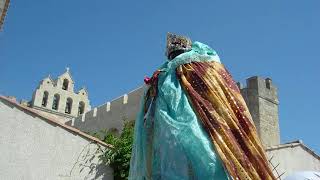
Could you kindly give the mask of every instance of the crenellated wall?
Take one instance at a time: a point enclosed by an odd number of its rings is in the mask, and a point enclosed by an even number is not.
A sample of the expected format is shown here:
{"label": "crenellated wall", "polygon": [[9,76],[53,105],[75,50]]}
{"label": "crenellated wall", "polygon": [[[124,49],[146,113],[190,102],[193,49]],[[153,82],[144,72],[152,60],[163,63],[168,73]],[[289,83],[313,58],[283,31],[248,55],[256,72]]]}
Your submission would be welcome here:
{"label": "crenellated wall", "polygon": [[135,120],[138,111],[140,106],[140,102],[142,95],[144,91],[144,87],[140,87],[126,94],[115,99],[100,106],[96,107],[90,111],[66,123],[66,124],[71,125],[83,131],[92,133],[97,132],[101,130],[105,130],[116,129],[121,133],[125,120],[130,121]]}
{"label": "crenellated wall", "polygon": [[[279,103],[277,93],[277,89],[269,78],[265,79],[260,77],[255,76],[247,79],[246,84],[244,87],[238,83],[241,92],[246,102],[263,143],[266,147],[268,146],[280,144],[280,136],[278,112],[278,105]],[[139,110],[141,97],[143,95],[144,87],[139,87],[129,93],[117,98],[112,101],[95,108],[79,117],[76,118],[66,123],[85,132],[93,133],[102,130],[107,130],[116,129],[120,132],[122,131],[124,120],[135,120],[138,110]]]}

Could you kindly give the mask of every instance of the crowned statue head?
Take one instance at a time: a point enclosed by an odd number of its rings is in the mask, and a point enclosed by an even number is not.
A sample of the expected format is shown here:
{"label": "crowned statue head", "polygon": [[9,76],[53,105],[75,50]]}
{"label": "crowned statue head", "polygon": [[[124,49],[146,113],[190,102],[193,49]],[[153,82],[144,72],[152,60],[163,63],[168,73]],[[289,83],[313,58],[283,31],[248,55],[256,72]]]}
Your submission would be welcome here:
{"label": "crowned statue head", "polygon": [[170,33],[167,33],[167,42],[166,55],[170,61],[171,60],[173,59],[177,56],[183,53],[191,50],[192,43],[191,39],[185,36],[178,35]]}

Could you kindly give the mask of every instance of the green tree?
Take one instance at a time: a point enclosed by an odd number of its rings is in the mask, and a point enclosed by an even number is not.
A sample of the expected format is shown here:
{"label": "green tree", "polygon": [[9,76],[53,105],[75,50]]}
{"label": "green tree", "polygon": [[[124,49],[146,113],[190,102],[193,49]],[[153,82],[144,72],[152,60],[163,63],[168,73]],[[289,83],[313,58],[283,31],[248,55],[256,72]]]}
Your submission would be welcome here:
{"label": "green tree", "polygon": [[95,136],[96,136],[103,141],[114,146],[114,148],[107,149],[100,157],[101,160],[107,165],[108,165],[113,168],[114,172],[114,179],[117,180],[123,180],[128,178],[130,165],[130,161],[132,149],[133,140],[134,128],[134,121],[130,121],[125,123],[123,131],[119,137],[115,134],[116,133],[103,131],[104,132],[96,133]]}

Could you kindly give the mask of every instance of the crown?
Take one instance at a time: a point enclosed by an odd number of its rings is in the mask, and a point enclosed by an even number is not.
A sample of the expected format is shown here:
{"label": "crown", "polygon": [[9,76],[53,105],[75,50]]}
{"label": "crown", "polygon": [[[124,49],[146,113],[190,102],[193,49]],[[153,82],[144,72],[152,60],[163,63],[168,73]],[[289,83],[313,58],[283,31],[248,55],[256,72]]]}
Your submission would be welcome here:
{"label": "crown", "polygon": [[169,57],[170,57],[170,54],[176,51],[185,52],[191,50],[191,47],[192,43],[191,39],[185,36],[178,35],[170,33],[167,33],[167,43],[166,56]]}

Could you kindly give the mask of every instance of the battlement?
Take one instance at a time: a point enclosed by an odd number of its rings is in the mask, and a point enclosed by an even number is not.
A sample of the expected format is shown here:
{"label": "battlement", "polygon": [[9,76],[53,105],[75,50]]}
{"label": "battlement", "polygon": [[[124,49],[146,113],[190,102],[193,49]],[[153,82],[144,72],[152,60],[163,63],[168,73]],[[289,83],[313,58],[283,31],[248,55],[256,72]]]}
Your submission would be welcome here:
{"label": "battlement", "polygon": [[143,94],[144,90],[143,86],[138,88],[113,100],[95,108],[89,111],[78,117],[71,120],[67,124],[75,127],[85,132],[97,132],[101,130],[106,130],[117,129],[118,131],[122,131],[124,121],[131,121],[136,119],[137,112],[139,111],[139,103]]}
{"label": "battlement", "polygon": [[237,83],[238,86],[241,92],[244,97],[249,93],[250,94],[255,94],[255,95],[265,99],[274,103],[275,104],[279,104],[278,95],[278,91],[276,86],[272,83],[272,79],[268,78],[264,78],[256,76],[254,76],[247,79],[246,80],[246,86],[244,86],[240,83]]}

